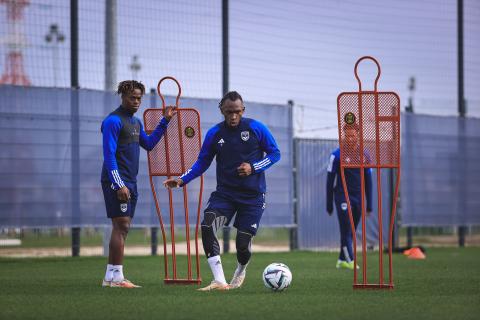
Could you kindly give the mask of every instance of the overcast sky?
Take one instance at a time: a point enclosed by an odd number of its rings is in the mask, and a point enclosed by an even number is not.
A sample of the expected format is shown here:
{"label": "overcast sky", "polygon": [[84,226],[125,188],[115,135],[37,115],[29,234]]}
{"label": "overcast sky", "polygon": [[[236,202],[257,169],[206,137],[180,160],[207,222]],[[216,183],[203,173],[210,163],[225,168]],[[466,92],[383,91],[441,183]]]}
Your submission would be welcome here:
{"label": "overcast sky", "polygon": [[[283,104],[291,98],[298,105],[296,117],[297,133],[302,136],[331,138],[336,136],[336,96],[343,91],[355,91],[358,87],[352,71],[356,60],[363,55],[372,55],[378,59],[383,70],[378,89],[398,92],[405,106],[408,98],[407,82],[412,75],[416,78],[415,106],[418,113],[453,115],[457,114],[457,21],[456,0],[372,0],[368,1],[352,0],[311,1],[303,0],[230,0],[230,88],[240,92],[245,100]],[[149,87],[155,87],[158,79],[166,75],[173,75],[181,81],[186,96],[220,98],[222,93],[221,16],[221,0],[134,1],[118,0],[117,16],[118,36],[117,79],[122,80],[133,76],[129,66],[133,55],[138,55],[142,67],[136,76]],[[28,43],[24,49],[25,71],[35,86],[69,86],[69,0],[33,0],[26,9],[22,26]],[[104,90],[105,5],[102,1],[82,0],[80,6],[80,87]],[[480,9],[480,0],[464,0],[465,36],[465,91],[469,115],[480,117]],[[56,48],[43,40],[51,23],[58,24],[67,39]],[[372,64],[367,63],[359,69],[367,89],[377,71]],[[8,30],[5,5],[0,5],[0,37],[4,38]],[[4,44],[0,48],[0,70],[4,71],[7,48]],[[165,87],[166,92],[173,93],[173,87]],[[56,49],[59,60],[53,61]]]}

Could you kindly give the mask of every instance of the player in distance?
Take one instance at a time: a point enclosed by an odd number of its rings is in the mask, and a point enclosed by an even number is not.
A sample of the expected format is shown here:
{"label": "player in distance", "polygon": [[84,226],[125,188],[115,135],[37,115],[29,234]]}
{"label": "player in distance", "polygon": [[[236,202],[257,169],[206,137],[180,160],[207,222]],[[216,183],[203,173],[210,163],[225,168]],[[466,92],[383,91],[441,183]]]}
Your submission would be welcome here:
{"label": "player in distance", "polygon": [[[332,215],[333,211],[333,201],[334,199],[340,230],[340,252],[336,267],[354,270],[354,256],[352,246],[352,233],[345,193],[341,179],[340,162],[340,150],[338,147],[330,156],[326,187],[327,211],[328,215]],[[361,180],[361,174],[360,169],[352,168],[345,168],[344,173],[351,205],[355,231],[361,218],[362,203],[365,199],[362,199]],[[350,148],[344,148],[347,153],[344,158],[346,162],[359,163],[358,158],[360,154],[359,135],[359,127],[357,123],[345,124],[344,128],[345,136],[345,144]],[[368,217],[372,210],[372,185],[371,168],[364,169],[366,204],[366,211]],[[369,156],[364,151],[364,157],[365,161],[369,162]]]}

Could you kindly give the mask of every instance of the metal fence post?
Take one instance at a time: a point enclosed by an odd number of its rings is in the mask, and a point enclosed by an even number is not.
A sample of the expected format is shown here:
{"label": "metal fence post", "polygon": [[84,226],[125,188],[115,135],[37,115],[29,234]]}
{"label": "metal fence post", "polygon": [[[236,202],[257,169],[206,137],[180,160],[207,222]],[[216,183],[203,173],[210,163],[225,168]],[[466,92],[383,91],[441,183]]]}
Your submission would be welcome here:
{"label": "metal fence post", "polygon": [[298,239],[298,206],[297,183],[297,161],[296,157],[297,153],[297,141],[294,137],[293,124],[293,115],[294,101],[290,99],[287,103],[289,108],[289,112],[291,127],[292,149],[292,173],[293,177],[292,188],[293,197],[292,201],[293,205],[293,222],[294,226],[290,228],[289,237],[289,244],[290,250],[295,250],[299,248]]}

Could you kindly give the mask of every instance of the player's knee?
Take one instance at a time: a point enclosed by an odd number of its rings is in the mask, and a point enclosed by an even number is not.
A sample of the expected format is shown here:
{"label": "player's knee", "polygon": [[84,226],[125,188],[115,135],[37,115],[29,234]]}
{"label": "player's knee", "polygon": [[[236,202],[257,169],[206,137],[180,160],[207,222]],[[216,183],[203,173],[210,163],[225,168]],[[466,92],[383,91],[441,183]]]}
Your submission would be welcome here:
{"label": "player's knee", "polygon": [[350,237],[345,237],[341,239],[341,245],[343,246],[347,246],[351,244],[352,242],[352,238]]}
{"label": "player's knee", "polygon": [[236,246],[237,252],[246,252],[250,251],[250,247],[252,236],[251,234],[242,231],[238,231],[236,239]]}
{"label": "player's knee", "polygon": [[214,234],[215,232],[212,227],[214,224],[216,217],[216,213],[212,211],[205,211],[204,213],[204,217],[202,222],[201,225],[202,238],[211,237],[211,234]]}
{"label": "player's knee", "polygon": [[130,225],[131,224],[127,221],[120,221],[115,224],[114,227],[116,230],[118,232],[124,236],[125,237],[126,237],[129,231]]}
{"label": "player's knee", "polygon": [[350,232],[346,232],[343,237],[347,240],[351,240],[352,238],[352,233]]}
{"label": "player's knee", "polygon": [[238,231],[236,240],[237,258],[237,259],[240,264],[245,265],[249,262],[251,255],[250,247],[251,243],[252,235],[248,233],[240,231]]}
{"label": "player's knee", "polygon": [[205,253],[208,259],[209,258],[220,254],[220,249],[218,241],[214,232],[212,228],[208,226],[202,225],[201,229],[202,237],[202,242]]}
{"label": "player's knee", "polygon": [[205,227],[211,227],[214,223],[217,216],[216,212],[209,210],[208,212],[207,209],[204,213],[204,217],[202,223],[201,222],[202,229]]}
{"label": "player's knee", "polygon": [[212,230],[211,226],[203,225],[202,223],[201,228],[202,239],[205,239],[211,235],[209,234],[214,234],[213,229]]}

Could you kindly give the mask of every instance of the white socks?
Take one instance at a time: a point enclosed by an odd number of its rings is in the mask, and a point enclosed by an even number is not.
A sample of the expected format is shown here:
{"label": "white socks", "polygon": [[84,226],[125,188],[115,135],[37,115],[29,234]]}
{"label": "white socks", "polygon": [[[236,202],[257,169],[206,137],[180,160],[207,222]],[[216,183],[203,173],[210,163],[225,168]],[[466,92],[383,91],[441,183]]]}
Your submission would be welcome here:
{"label": "white socks", "polygon": [[246,271],[246,267],[248,266],[248,263],[244,265],[241,264],[237,262],[237,267],[235,271],[234,276],[235,277],[241,274]]}
{"label": "white socks", "polygon": [[[215,256],[207,259],[209,265],[213,274],[214,278],[214,280],[220,283],[225,284],[227,283],[225,277],[222,265],[220,256]],[[248,265],[248,263],[244,265],[237,263],[237,267],[235,271],[234,276],[235,277],[245,272]]]}
{"label": "white socks", "polygon": [[121,265],[113,265],[113,279],[112,281],[116,282],[120,282],[124,280],[123,270],[123,266]]}
{"label": "white socks", "polygon": [[214,256],[207,259],[209,265],[213,274],[215,281],[216,281],[223,284],[227,284],[224,274],[223,269],[221,262],[220,256]]}
{"label": "white socks", "polygon": [[107,267],[105,276],[105,280],[108,281],[120,282],[124,280],[123,270],[123,266],[121,265],[114,265],[108,264]]}
{"label": "white socks", "polygon": [[109,264],[107,264],[106,272],[105,275],[104,280],[107,281],[112,281],[113,277],[113,265]]}

